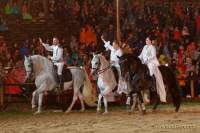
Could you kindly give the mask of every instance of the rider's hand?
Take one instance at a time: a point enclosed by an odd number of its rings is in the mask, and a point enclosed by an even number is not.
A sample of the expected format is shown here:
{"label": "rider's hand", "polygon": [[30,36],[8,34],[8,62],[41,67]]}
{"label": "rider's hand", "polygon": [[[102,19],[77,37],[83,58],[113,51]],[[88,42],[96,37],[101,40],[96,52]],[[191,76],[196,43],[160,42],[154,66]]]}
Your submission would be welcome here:
{"label": "rider's hand", "polygon": [[101,34],[101,39],[104,40],[104,36],[102,35]]}
{"label": "rider's hand", "polygon": [[41,45],[43,42],[41,38],[39,38],[39,41]]}
{"label": "rider's hand", "polygon": [[48,55],[48,59],[51,60],[51,56]]}

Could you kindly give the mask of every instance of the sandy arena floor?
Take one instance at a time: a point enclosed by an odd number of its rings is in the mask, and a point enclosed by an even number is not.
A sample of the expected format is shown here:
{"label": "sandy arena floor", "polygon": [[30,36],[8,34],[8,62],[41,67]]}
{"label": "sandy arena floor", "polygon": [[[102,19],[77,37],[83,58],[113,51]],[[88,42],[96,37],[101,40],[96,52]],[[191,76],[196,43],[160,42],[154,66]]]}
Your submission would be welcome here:
{"label": "sandy arena floor", "polygon": [[200,133],[200,105],[190,106],[184,105],[179,113],[174,113],[171,107],[162,107],[156,112],[153,113],[149,108],[146,115],[141,115],[141,112],[136,112],[131,115],[127,114],[125,110],[118,107],[111,107],[109,115],[104,115],[96,114],[95,109],[91,110],[81,113],[77,111],[73,111],[72,113],[68,114],[60,113],[62,112],[57,113],[50,110],[39,115],[32,115],[32,112],[0,112],[0,133],[135,133],[178,133],[176,132],[186,133],[190,132],[195,133]]}

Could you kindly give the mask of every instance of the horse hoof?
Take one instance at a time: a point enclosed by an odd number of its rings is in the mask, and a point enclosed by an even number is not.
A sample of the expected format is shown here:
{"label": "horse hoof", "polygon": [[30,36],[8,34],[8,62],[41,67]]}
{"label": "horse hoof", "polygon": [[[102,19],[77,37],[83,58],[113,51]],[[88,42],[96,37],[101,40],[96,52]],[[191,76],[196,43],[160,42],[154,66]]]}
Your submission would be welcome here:
{"label": "horse hoof", "polygon": [[85,109],[81,109],[80,111],[81,113],[85,112]]}
{"label": "horse hoof", "polygon": [[105,112],[101,115],[108,115],[108,112]]}
{"label": "horse hoof", "polygon": [[65,111],[65,114],[69,114],[70,112],[70,110]]}
{"label": "horse hoof", "polygon": [[146,114],[146,110],[142,110],[142,115],[145,115]]}
{"label": "horse hoof", "polygon": [[42,113],[38,111],[34,113],[34,115],[38,115]]}
{"label": "horse hoof", "polygon": [[97,110],[96,114],[97,112],[97,114],[101,114],[101,110]]}
{"label": "horse hoof", "polygon": [[127,114],[130,115],[133,113],[129,110],[128,112],[127,110]]}
{"label": "horse hoof", "polygon": [[36,105],[32,105],[32,109],[35,109],[36,107]]}
{"label": "horse hoof", "polygon": [[177,113],[179,111],[180,107],[180,105],[178,106],[176,106],[175,112]]}

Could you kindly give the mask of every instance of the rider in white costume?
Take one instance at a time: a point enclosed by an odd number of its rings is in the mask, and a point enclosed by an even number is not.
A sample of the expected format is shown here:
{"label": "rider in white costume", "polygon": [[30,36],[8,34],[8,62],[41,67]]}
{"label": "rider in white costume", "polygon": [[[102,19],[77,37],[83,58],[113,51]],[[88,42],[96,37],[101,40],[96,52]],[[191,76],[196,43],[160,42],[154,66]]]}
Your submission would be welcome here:
{"label": "rider in white costume", "polygon": [[110,61],[111,65],[115,67],[117,69],[119,77],[118,86],[118,93],[126,92],[127,88],[127,84],[125,82],[122,78],[121,76],[121,72],[119,62],[119,58],[117,57],[121,57],[123,54],[123,52],[119,45],[115,40],[111,46],[110,41],[104,41],[106,40],[102,37],[104,36],[101,36],[102,41],[104,42],[104,48],[105,46],[106,50],[110,50],[111,51],[110,56]]}
{"label": "rider in white costume", "polygon": [[40,43],[44,46],[47,51],[49,51],[53,52],[53,56],[48,57],[52,60],[52,61],[55,66],[57,66],[57,73],[59,77],[59,79],[60,87],[63,83],[62,82],[62,72],[64,64],[63,57],[63,49],[64,48],[60,47],[60,45],[59,41],[57,37],[54,37],[53,40],[53,44],[51,46],[48,44],[43,43],[42,39],[40,37],[39,39]]}
{"label": "rider in white costume", "polygon": [[140,55],[139,56],[139,57],[143,64],[146,64],[149,69],[150,73],[150,76],[153,76],[154,74],[156,81],[156,85],[157,93],[159,94],[161,102],[166,102],[166,92],[165,87],[163,81],[162,75],[158,67],[160,65],[157,58],[156,54],[156,50],[155,46],[152,45],[152,41],[149,36],[148,38],[147,36],[146,40],[146,44],[143,49]]}

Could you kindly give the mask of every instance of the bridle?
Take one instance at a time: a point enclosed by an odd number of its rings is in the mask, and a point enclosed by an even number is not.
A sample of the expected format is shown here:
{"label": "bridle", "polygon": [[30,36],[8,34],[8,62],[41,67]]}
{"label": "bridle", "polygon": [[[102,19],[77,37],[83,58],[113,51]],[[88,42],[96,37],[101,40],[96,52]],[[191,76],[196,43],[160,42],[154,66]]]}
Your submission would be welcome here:
{"label": "bridle", "polygon": [[33,73],[33,63],[30,57],[28,57],[28,59],[30,63],[29,65],[28,63],[28,68],[30,68],[30,70],[26,70],[25,68],[26,73],[28,73],[29,72],[31,76]]}
{"label": "bridle", "polygon": [[[111,63],[106,67],[100,70],[99,71],[100,64],[101,66],[100,60],[100,58],[97,65],[99,66],[96,68],[92,68],[92,69],[97,71],[97,75],[99,75],[105,72],[111,68],[112,67],[112,63]],[[123,60],[119,62],[119,64],[124,63],[126,60],[127,62],[127,59],[123,59]]]}

